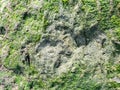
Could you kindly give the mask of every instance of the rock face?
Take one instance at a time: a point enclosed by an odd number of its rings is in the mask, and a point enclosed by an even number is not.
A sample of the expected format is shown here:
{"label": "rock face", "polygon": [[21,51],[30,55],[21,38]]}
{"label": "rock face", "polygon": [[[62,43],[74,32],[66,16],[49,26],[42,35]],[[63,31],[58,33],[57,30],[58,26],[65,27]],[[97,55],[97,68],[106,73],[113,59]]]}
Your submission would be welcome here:
{"label": "rock face", "polygon": [[47,32],[43,33],[41,40],[36,46],[36,54],[35,56],[37,67],[39,67],[40,73],[43,74],[47,75],[49,74],[56,75],[60,75],[60,74],[68,71],[73,69],[74,64],[85,64],[89,66],[93,66],[100,67],[107,62],[108,62],[111,57],[111,55],[114,50],[114,48],[110,41],[103,32],[99,30],[97,20],[92,19],[86,22],[91,24],[88,25],[86,24],[80,19],[84,17],[84,13],[80,13],[79,8],[78,9],[75,7],[79,7],[77,6],[74,7],[77,9],[76,11],[72,11],[75,13],[71,13],[68,11],[53,15],[55,17],[48,17],[48,21],[49,19],[51,21],[50,25],[47,26],[46,31]]}

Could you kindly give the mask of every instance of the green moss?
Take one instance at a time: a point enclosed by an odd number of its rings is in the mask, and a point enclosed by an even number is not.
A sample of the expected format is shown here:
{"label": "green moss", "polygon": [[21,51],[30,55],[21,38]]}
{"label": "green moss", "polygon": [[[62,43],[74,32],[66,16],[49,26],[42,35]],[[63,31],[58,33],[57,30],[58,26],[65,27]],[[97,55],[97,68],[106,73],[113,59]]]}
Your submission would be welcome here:
{"label": "green moss", "polygon": [[[73,10],[76,4],[78,4],[78,0],[73,0],[74,4],[69,5],[69,0],[62,0],[62,3],[60,3],[60,0],[43,0],[44,2],[42,7],[34,7],[33,4],[35,3],[39,3],[39,1],[37,0],[36,1],[32,0],[9,0],[11,5],[10,7],[12,11],[8,10],[9,6],[5,7],[2,13],[0,13],[0,17],[1,21],[0,22],[2,26],[7,27],[9,31],[8,34],[9,39],[3,40],[5,41],[0,41],[0,45],[1,43],[2,45],[0,49],[0,53],[1,55],[2,48],[6,45],[11,48],[10,49],[9,54],[5,60],[3,62],[5,66],[13,68],[14,70],[13,70],[15,78],[15,83],[19,85],[20,90],[24,89],[26,90],[30,90],[31,88],[34,90],[40,90],[42,88],[48,88],[48,85],[51,90],[55,87],[59,90],[99,90],[101,89],[103,84],[91,79],[92,76],[94,72],[92,72],[93,69],[89,70],[84,73],[82,71],[86,70],[85,66],[79,66],[74,73],[69,71],[69,72],[60,76],[60,77],[49,79],[50,80],[47,84],[43,82],[39,76],[39,73],[33,64],[31,67],[24,66],[28,68],[23,70],[23,75],[18,75],[20,74],[20,70],[22,65],[20,59],[20,53],[19,53],[21,45],[22,44],[27,42],[27,45],[31,44],[31,43],[35,45],[38,41],[39,43],[42,33],[42,32],[46,33],[46,30],[51,22],[49,18],[49,15],[56,14],[58,14],[60,9],[59,5],[63,3],[63,7],[64,11],[71,9]],[[80,26],[81,22],[84,24],[85,30],[89,28],[93,19],[98,20],[98,24],[99,30],[103,30],[103,31],[111,29],[113,29],[115,32],[114,36],[109,35],[110,38],[114,37],[120,40],[120,19],[118,15],[117,14],[117,9],[116,7],[119,2],[119,0],[112,0],[114,1],[114,5],[115,11],[110,16],[109,10],[110,6],[109,4],[109,0],[100,0],[101,4],[101,13],[98,13],[97,8],[96,2],[93,0],[80,0],[83,1],[83,5],[78,9],[81,9],[77,13],[78,15],[82,13],[83,15],[80,20],[78,18],[76,21]],[[114,77],[114,75],[120,73],[120,65],[116,65],[108,64],[108,66],[106,66],[107,72],[107,77],[108,79]],[[114,82],[110,82],[108,86],[110,87],[108,88],[116,88],[120,87],[119,84],[118,84]],[[19,29],[14,30],[16,24],[20,24],[17,28]],[[8,90],[12,87],[6,85],[6,87]],[[26,12],[28,13],[24,16],[25,11]],[[1,2],[0,1],[0,6],[2,6]],[[31,48],[35,47],[34,45],[33,47],[29,47]],[[113,66],[115,69],[111,68]],[[16,74],[14,71],[18,72]],[[32,78],[29,79],[28,76]],[[0,72],[0,76],[2,76],[1,74]],[[22,82],[22,87],[21,85]]]}
{"label": "green moss", "polygon": [[120,27],[118,28],[116,28],[115,31],[115,35],[119,41],[120,39]]}
{"label": "green moss", "polygon": [[[80,66],[76,66],[75,72],[73,72],[69,71],[68,73],[64,74],[59,77],[52,79],[50,79],[50,88],[56,87],[57,90],[97,90],[101,89],[102,83],[100,83],[94,80],[90,79],[92,75],[93,72],[88,72],[90,71],[83,65],[82,67],[82,64],[80,68]],[[88,71],[87,71],[83,73],[83,69],[84,70],[87,69]]]}
{"label": "green moss", "polygon": [[108,84],[109,88],[112,88],[116,89],[120,87],[120,84],[115,82],[109,82],[109,86]]}

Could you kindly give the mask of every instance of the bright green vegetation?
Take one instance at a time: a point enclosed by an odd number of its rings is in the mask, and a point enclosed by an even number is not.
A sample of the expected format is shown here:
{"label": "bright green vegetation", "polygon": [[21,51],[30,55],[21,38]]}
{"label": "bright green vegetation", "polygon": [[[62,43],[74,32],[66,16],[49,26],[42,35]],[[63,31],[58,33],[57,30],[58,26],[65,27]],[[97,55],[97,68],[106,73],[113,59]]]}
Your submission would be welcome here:
{"label": "bright green vegetation", "polygon": [[76,67],[75,72],[69,72],[66,74],[60,75],[62,76],[56,79],[53,79],[51,85],[50,83],[50,87],[54,87],[55,87],[55,85],[57,90],[62,90],[60,89],[65,90],[100,90],[102,87],[102,83],[99,83],[99,81],[95,81],[91,79],[92,75],[94,71],[91,70],[93,69],[89,69],[85,68],[84,64],[83,67],[82,65],[80,69],[78,65],[77,68]]}
{"label": "bright green vegetation", "polygon": [[[112,81],[107,80],[107,79],[105,80],[102,79],[100,75],[97,75],[98,78],[101,78],[102,82],[92,79],[94,78],[93,75],[95,68],[84,68],[87,66],[82,65],[84,66],[79,67],[78,65],[77,68],[76,67],[75,72],[69,72],[60,76],[60,77],[52,79],[52,81],[50,83],[50,88],[54,90],[52,87],[56,87],[57,90],[62,90],[60,89],[65,90],[105,90],[103,89],[108,90],[118,89],[119,90],[120,85],[118,85],[120,84]],[[115,75],[117,74],[119,77],[120,70],[119,72],[120,65],[118,64],[114,66],[113,65],[109,65],[107,66],[106,64],[107,73],[107,77],[108,79],[111,78]]]}
{"label": "bright green vegetation", "polygon": [[[95,81],[91,79],[93,72],[94,74],[94,69],[90,69],[84,68],[87,66],[76,66],[75,72],[73,72],[69,71],[69,72],[58,77],[50,78],[46,80],[42,80],[37,69],[33,63],[30,68],[22,64],[20,60],[20,54],[19,52],[22,45],[27,45],[31,48],[30,53],[33,54],[34,46],[40,41],[41,37],[42,34],[46,32],[46,29],[51,23],[50,19],[49,21],[49,16],[47,16],[47,12],[49,12],[51,16],[56,13],[56,14],[59,13],[59,8],[60,0],[0,0],[0,5],[1,9],[0,16],[0,28],[3,27],[9,32],[5,35],[1,35],[1,37],[7,37],[2,40],[0,40],[0,53],[1,55],[4,47],[8,47],[8,51],[9,53],[5,59],[1,60],[1,57],[0,59],[5,66],[13,70],[9,73],[0,72],[0,77],[4,76],[5,75],[7,74],[14,79],[14,84],[18,85],[19,90],[31,90],[29,89],[36,90],[88,90],[114,90],[116,88],[120,88],[120,84],[115,82],[110,81],[106,81],[106,84],[104,85],[98,81]],[[116,40],[120,41],[120,0],[113,0],[113,4],[114,10],[113,12],[109,12],[110,8],[109,0],[99,0],[101,4],[101,10],[100,12],[98,11],[96,2],[93,0],[81,0],[82,5],[82,8],[78,8],[84,13],[89,14],[84,18],[83,19],[83,23],[85,24],[86,30],[89,25],[89,23],[85,23],[92,18],[93,18],[98,21],[98,26],[101,31],[106,32],[112,29],[114,34],[113,33],[112,37],[110,33],[108,33],[108,37],[118,39]],[[107,70],[107,77],[108,79],[113,77],[116,73],[119,77],[120,73],[120,67],[119,63],[113,66],[111,61],[109,64],[105,66]],[[72,9],[80,0],[73,0],[73,3],[70,3],[71,0],[61,0],[63,4],[63,8],[72,12]],[[10,85],[6,86],[6,90],[12,90]],[[120,53],[120,50],[117,50],[118,53]],[[0,84],[1,82],[1,78],[0,79]],[[7,3],[9,4],[4,4]]]}

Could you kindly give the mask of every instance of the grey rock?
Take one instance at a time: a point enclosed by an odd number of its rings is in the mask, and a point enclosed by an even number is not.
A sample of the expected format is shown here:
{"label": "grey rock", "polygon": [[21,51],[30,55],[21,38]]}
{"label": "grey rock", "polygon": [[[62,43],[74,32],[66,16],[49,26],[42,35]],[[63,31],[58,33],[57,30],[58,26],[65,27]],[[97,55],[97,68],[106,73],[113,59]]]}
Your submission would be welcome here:
{"label": "grey rock", "polygon": [[[110,41],[107,37],[105,33],[104,33],[98,29],[98,24],[97,20],[92,20],[84,22],[84,13],[77,12],[75,11],[72,14],[71,12],[62,10],[64,11],[60,12],[64,14],[60,15],[62,14],[54,14],[53,17],[48,17],[48,18],[51,22],[51,24],[46,28],[46,32],[43,35],[40,42],[36,45],[36,51],[35,58],[36,64],[39,69],[40,73],[43,73],[44,75],[48,75],[52,73],[51,77],[52,76],[57,75],[62,75],[60,74],[65,73],[70,70],[71,72],[75,72],[74,65],[78,64],[79,65],[83,65],[87,66],[88,69],[97,67],[95,73],[98,73],[93,76],[93,77],[98,80],[96,76],[98,74],[99,74],[105,78],[104,75],[106,72],[103,66],[103,64],[109,63],[108,62],[111,57],[111,55],[114,50],[114,48]],[[89,23],[90,23],[90,25],[86,25]],[[77,13],[78,13],[80,14],[78,15]],[[98,64],[99,62],[100,64],[100,65]]]}
{"label": "grey rock", "polygon": [[116,83],[120,83],[120,78],[116,77],[115,76],[112,80],[116,82]]}

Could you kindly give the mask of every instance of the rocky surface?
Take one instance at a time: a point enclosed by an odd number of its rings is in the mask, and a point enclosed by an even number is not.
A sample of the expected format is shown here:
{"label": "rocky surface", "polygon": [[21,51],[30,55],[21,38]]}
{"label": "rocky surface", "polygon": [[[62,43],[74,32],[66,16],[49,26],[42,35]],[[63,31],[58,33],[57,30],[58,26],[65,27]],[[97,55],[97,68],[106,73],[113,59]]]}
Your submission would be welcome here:
{"label": "rocky surface", "polygon": [[[114,51],[114,47],[112,44],[112,43],[105,33],[99,30],[98,25],[98,21],[93,19],[91,19],[93,20],[86,22],[91,24],[86,28],[86,24],[84,25],[83,23],[79,23],[79,25],[75,24],[78,22],[76,22],[77,20],[80,21],[80,19],[83,13],[81,14],[82,13],[77,14],[78,9],[74,13],[64,12],[61,13],[63,14],[54,15],[52,15],[56,17],[50,18],[52,17],[48,17],[51,21],[51,23],[47,28],[45,33],[43,33],[41,40],[36,46],[36,53],[35,57],[36,63],[39,68],[40,73],[45,75],[49,75],[50,74],[51,76],[55,74],[56,75],[61,75],[61,73],[66,72],[73,69],[75,63],[80,64],[84,64],[88,67],[101,68],[101,70],[100,72],[96,72],[96,74],[102,72],[100,73],[106,74],[105,69],[103,66],[108,62],[111,57],[112,52]],[[77,5],[74,7],[77,9]]]}
{"label": "rocky surface", "polygon": [[[120,72],[119,67],[120,59],[120,43],[117,37],[114,36],[116,28],[118,28],[119,24],[119,19],[115,12],[118,12],[117,7],[112,15],[114,16],[109,15],[109,10],[110,6],[108,1],[101,0],[101,2],[96,2],[93,0],[23,0],[19,1],[9,0],[0,0],[0,7],[0,51],[0,89],[6,88],[10,88],[9,86],[16,90],[19,88],[22,88],[26,90],[26,88],[32,88],[36,90],[35,87],[40,88],[45,87],[45,90],[51,90],[46,88],[50,86],[48,82],[54,83],[54,81],[48,81],[48,79],[55,78],[54,80],[60,79],[62,80],[55,81],[55,87],[54,86],[51,88],[57,88],[57,84],[66,83],[65,85],[71,81],[75,78],[70,86],[76,86],[78,83],[78,87],[86,89],[90,87],[86,85],[91,86],[97,83],[101,86],[101,90],[110,90],[106,89],[107,83],[116,82],[115,85],[120,83],[119,72]],[[31,63],[30,68],[27,64],[23,64],[21,58],[24,59],[26,58],[19,52],[23,50],[21,49],[26,49],[30,57]],[[41,76],[44,83],[45,82],[44,86],[41,80]],[[50,89],[53,90],[62,90],[61,88],[59,89]],[[77,90],[76,87],[73,87],[73,90]],[[100,5],[100,6],[96,4],[98,3],[102,4]],[[101,6],[101,10],[98,10],[99,8]],[[119,29],[118,31],[118,38],[119,36]],[[9,70],[11,75],[6,75],[9,74]],[[61,78],[63,74],[63,80]],[[66,90],[68,86],[65,86]],[[93,86],[94,89],[97,86]],[[117,5],[117,0],[115,1]],[[91,85],[91,80],[93,82]],[[83,83],[83,88],[81,87]]]}

